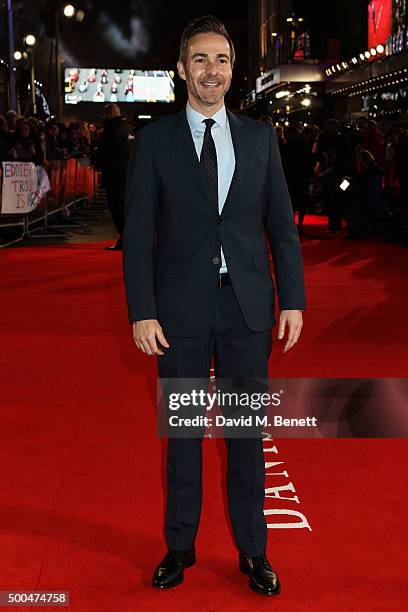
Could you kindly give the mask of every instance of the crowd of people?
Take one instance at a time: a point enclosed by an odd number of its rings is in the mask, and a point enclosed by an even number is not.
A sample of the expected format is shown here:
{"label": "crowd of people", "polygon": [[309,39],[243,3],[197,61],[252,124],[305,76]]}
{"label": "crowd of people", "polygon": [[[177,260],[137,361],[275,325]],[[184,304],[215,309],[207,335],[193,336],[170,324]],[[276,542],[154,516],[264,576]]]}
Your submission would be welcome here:
{"label": "crowd of people", "polygon": [[[358,239],[380,234],[387,235],[400,241],[407,241],[408,209],[408,182],[406,169],[408,160],[408,128],[397,123],[383,132],[374,120],[361,116],[354,124],[346,125],[333,118],[324,120],[321,126],[310,124],[292,124],[276,127],[279,139],[282,162],[294,210],[296,211],[299,233],[304,234],[304,218],[307,211],[328,215],[328,231],[339,234],[345,222],[348,231],[347,238]],[[271,117],[263,116],[262,121],[272,123]]]}
{"label": "crowd of people", "polygon": [[[324,120],[321,125],[294,123],[276,126],[280,147],[282,163],[300,234],[304,234],[304,221],[306,212],[328,215],[328,232],[339,233],[346,225],[348,238],[357,239],[384,233],[399,241],[406,241],[408,220],[408,129],[399,123],[382,131],[375,121],[362,116],[352,124],[346,125],[333,118]],[[58,122],[53,118],[44,123],[33,116],[23,117],[11,110],[0,118],[0,160],[31,161],[46,168],[51,162],[71,158],[89,157],[92,163],[101,170],[109,207],[119,238],[113,248],[120,249],[124,222],[123,213],[126,171],[130,150],[130,143],[136,131],[134,126],[122,117],[118,104],[108,104],[104,110],[104,122],[99,124],[90,122]],[[274,125],[271,116],[262,115],[261,121]]]}
{"label": "crowd of people", "polygon": [[124,196],[127,167],[134,127],[122,116],[119,107],[115,104],[108,104],[104,109],[104,120],[101,124],[89,122],[58,122],[52,118],[44,122],[33,116],[24,117],[11,110],[4,116],[0,115],[0,162],[7,161],[32,162],[46,170],[55,162],[60,162],[72,158],[87,158],[102,173],[102,184],[106,191],[108,204],[119,239],[111,248],[121,250],[124,219]]}
{"label": "crowd of people", "polygon": [[48,162],[75,157],[92,156],[104,126],[95,123],[81,122],[57,122],[54,118],[44,122],[33,116],[26,117],[20,116],[14,111],[10,110],[4,116],[0,114],[0,161],[30,161],[46,167]]}

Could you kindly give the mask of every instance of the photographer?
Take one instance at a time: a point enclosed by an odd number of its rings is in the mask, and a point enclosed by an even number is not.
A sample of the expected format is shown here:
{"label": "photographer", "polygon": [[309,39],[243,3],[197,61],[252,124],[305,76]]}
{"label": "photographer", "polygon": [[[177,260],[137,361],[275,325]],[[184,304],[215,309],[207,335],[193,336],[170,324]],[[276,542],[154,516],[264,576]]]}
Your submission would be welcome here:
{"label": "photographer", "polygon": [[329,232],[338,233],[341,229],[341,222],[343,217],[344,201],[344,193],[339,190],[338,186],[342,177],[351,175],[353,167],[353,159],[350,141],[347,135],[341,132],[339,122],[335,119],[328,119],[324,121],[323,128],[318,140],[315,144],[314,151],[317,161],[315,172],[323,181],[323,187],[325,206],[328,217],[328,228]]}

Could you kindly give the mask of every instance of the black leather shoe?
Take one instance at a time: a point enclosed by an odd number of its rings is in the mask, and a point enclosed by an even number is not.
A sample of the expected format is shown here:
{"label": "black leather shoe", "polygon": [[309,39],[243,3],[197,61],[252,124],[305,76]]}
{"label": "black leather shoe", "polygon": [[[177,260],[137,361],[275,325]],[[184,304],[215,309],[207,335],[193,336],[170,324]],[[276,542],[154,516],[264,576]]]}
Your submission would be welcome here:
{"label": "black leather shoe", "polygon": [[240,571],[250,576],[249,587],[256,592],[265,595],[275,595],[279,593],[281,589],[279,578],[272,568],[265,554],[253,557],[244,557],[240,552],[239,565]]}
{"label": "black leather shoe", "polygon": [[152,586],[158,588],[164,589],[173,587],[183,582],[184,578],[183,572],[184,568],[190,567],[196,563],[195,551],[194,547],[187,551],[183,551],[169,550],[155,571],[152,581]]}

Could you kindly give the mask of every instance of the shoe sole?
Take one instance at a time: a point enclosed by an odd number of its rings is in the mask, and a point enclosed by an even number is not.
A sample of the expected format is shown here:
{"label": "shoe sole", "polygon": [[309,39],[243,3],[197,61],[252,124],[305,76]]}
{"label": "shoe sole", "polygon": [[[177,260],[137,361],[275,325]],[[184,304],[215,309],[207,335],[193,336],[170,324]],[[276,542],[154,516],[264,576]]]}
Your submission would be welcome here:
{"label": "shoe sole", "polygon": [[[157,585],[152,582],[152,584],[153,588],[160,589],[162,590],[172,588],[177,586],[183,582],[184,580],[184,575],[182,575],[178,581],[173,583],[169,585]],[[196,562],[196,558],[194,557],[192,561],[185,565],[183,569],[189,568],[193,566]]]}
{"label": "shoe sole", "polygon": [[[253,591],[259,594],[270,596],[277,595],[281,592],[281,588],[279,585],[279,589],[271,592],[265,591],[261,589],[260,589],[253,583],[251,579],[249,581],[249,588]],[[240,565],[239,568],[241,572],[245,575],[248,575],[249,573],[246,567]]]}

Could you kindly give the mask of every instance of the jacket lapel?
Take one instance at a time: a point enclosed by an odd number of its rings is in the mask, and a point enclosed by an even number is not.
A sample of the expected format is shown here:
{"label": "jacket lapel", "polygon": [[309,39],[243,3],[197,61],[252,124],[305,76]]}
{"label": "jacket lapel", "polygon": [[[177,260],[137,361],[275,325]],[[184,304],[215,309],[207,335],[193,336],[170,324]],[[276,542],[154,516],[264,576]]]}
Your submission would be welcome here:
{"label": "jacket lapel", "polygon": [[235,169],[224,205],[222,213],[224,217],[233,211],[235,206],[240,202],[240,196],[245,183],[245,178],[248,171],[255,163],[255,157],[253,149],[253,142],[241,118],[227,109],[227,113],[234,150],[235,160]]}

